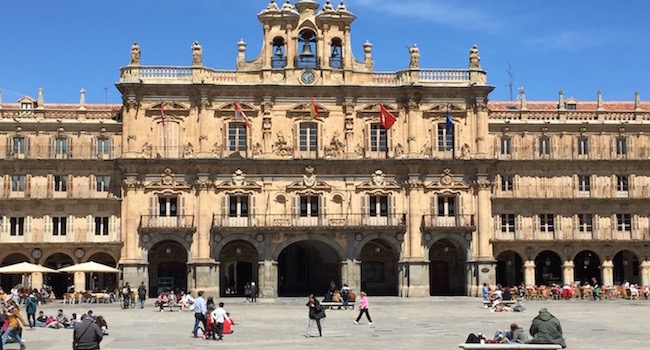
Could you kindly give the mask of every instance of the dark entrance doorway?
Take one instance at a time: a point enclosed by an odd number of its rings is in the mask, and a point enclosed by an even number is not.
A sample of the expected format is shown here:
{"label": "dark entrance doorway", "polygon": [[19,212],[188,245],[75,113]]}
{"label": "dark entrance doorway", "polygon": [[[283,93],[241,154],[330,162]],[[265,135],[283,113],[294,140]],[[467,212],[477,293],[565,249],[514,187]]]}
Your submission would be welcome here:
{"label": "dark entrance doorway", "polygon": [[431,295],[446,295],[450,294],[449,277],[449,263],[446,261],[435,260],[430,262],[430,278],[432,282],[431,285]]}
{"label": "dark entrance doorway", "polygon": [[182,290],[187,291],[187,251],[182,245],[174,241],[164,241],[155,245],[149,252],[149,297],[156,297],[162,291],[168,291],[173,290],[178,291]]}
{"label": "dark entrance doorway", "polygon": [[[74,286],[74,275],[66,273],[49,273],[44,278],[44,283],[51,287],[57,298],[62,298],[70,286]],[[68,255],[61,253],[56,253],[49,256],[45,261],[43,265],[53,269],[58,269],[73,265],[74,261]]]}
{"label": "dark entrance doorway", "polygon": [[599,257],[592,251],[586,250],[578,253],[574,259],[574,273],[575,281],[578,281],[583,284],[586,283],[591,283],[592,278],[596,278],[599,284],[603,282],[602,281],[600,271],[600,267],[601,263]]}
{"label": "dark entrance doorway", "polygon": [[258,282],[257,278],[258,274],[257,268],[259,259],[257,251],[254,246],[245,241],[233,241],[224,246],[217,260],[221,262],[221,273],[220,296],[244,296],[244,287],[247,283]]}
{"label": "dark entrance doorway", "polygon": [[323,242],[311,240],[298,242],[290,245],[281,252],[278,259],[278,296],[304,296],[312,293],[319,297],[325,295],[329,288],[330,281],[334,281],[339,289],[341,285],[341,281],[339,264],[340,258],[332,248]]}
{"label": "dark entrance doorway", "polygon": [[361,290],[365,291],[370,295],[397,296],[398,292],[397,283],[397,265],[398,257],[397,253],[390,244],[382,240],[377,239],[371,241],[364,245],[359,258],[361,261]]}
{"label": "dark entrance doorway", "polygon": [[535,259],[535,283],[538,285],[544,285],[548,286],[554,283],[558,284],[562,284],[562,262],[560,257],[555,252],[546,250],[539,253]]}
{"label": "dark entrance doorway", "polygon": [[[100,291],[107,292],[116,290],[117,286],[117,281],[118,273],[86,273],[86,290]],[[88,261],[92,261],[113,267],[117,267],[115,259],[107,253],[96,253],[89,258]]]}
{"label": "dark entrance doorway", "polygon": [[[23,276],[19,274],[2,274],[0,277],[0,284],[5,292],[9,291],[18,284],[20,284],[23,278]],[[3,259],[1,265],[2,267],[18,263],[25,262],[29,262],[29,259],[25,255],[18,253],[14,253],[9,255]]]}
{"label": "dark entrance doorway", "polygon": [[429,267],[430,295],[466,295],[466,282],[465,267],[466,255],[464,249],[455,242],[448,239],[442,239],[435,242],[431,247],[429,251]]}
{"label": "dark entrance doorway", "polygon": [[504,287],[517,285],[523,283],[523,261],[519,254],[511,250],[503,252],[497,256],[496,283]]}

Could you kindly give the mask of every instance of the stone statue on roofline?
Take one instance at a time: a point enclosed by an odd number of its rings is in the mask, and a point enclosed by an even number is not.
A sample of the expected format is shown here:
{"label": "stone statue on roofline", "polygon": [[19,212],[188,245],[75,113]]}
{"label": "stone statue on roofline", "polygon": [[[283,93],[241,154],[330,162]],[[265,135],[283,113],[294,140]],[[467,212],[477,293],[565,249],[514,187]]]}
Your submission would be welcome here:
{"label": "stone statue on roofline", "polygon": [[410,69],[415,69],[419,68],[419,60],[420,54],[419,49],[415,43],[413,46],[409,48],[410,58],[409,70]]}
{"label": "stone statue on roofline", "polygon": [[140,65],[141,50],[137,42],[134,42],[132,46],[131,47],[131,58],[130,65]]}
{"label": "stone statue on roofline", "polygon": [[202,48],[198,41],[195,41],[191,47],[193,56],[193,66],[202,66]]}
{"label": "stone statue on roofline", "polygon": [[471,49],[470,48],[469,61],[469,68],[472,69],[480,69],[480,58],[478,50],[477,45],[473,45]]}

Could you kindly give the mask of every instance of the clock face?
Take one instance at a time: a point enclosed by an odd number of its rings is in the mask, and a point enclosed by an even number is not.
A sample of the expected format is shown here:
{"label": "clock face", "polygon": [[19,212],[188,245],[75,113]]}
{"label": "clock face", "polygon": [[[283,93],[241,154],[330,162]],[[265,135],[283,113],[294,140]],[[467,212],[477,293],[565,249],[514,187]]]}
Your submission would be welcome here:
{"label": "clock face", "polygon": [[311,70],[306,70],[301,73],[300,79],[303,84],[312,84],[314,83],[316,79],[316,75],[314,71],[310,69]]}

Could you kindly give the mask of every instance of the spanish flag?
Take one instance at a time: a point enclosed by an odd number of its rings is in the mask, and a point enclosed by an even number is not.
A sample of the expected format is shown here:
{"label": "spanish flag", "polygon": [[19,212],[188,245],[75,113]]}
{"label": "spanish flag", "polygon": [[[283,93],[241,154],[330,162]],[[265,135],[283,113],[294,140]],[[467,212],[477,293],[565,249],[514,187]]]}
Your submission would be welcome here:
{"label": "spanish flag", "polygon": [[312,94],[311,99],[310,114],[312,119],[317,119],[319,114],[318,108],[314,101],[313,96]]}

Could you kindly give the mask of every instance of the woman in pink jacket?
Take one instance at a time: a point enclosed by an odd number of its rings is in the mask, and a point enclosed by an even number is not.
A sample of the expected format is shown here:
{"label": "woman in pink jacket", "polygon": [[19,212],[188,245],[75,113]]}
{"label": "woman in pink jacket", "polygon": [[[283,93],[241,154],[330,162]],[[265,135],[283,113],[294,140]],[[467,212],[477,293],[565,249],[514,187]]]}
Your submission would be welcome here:
{"label": "woman in pink jacket", "polygon": [[361,291],[360,296],[361,294],[360,306],[359,304],[360,311],[358,316],[354,322],[354,324],[358,325],[361,318],[364,313],[366,314],[369,323],[367,324],[372,325],[373,323],[371,317],[369,313],[369,305],[367,295],[364,291]]}

